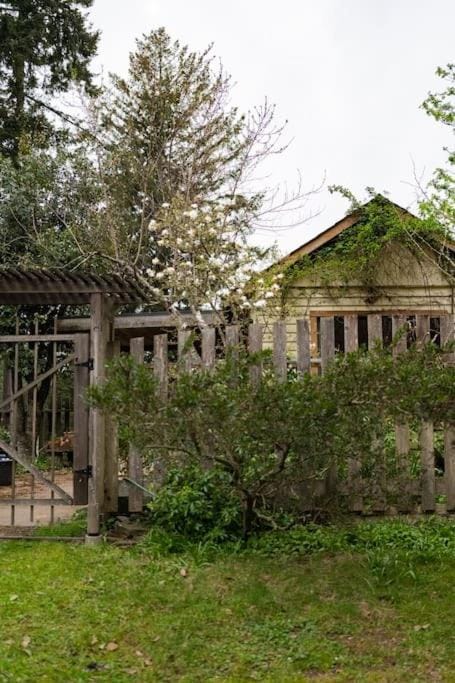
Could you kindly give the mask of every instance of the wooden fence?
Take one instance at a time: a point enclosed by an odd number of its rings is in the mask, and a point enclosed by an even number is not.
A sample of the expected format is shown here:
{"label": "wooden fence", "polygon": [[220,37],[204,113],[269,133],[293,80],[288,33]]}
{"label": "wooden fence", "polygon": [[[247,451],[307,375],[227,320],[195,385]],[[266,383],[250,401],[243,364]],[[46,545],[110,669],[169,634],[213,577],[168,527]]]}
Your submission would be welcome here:
{"label": "wooden fence", "polygon": [[[317,507],[321,500],[337,496],[344,497],[350,510],[355,513],[426,512],[455,512],[455,427],[445,424],[438,433],[439,441],[443,438],[442,471],[435,468],[435,430],[432,422],[424,421],[415,435],[406,422],[394,425],[395,476],[388,480],[384,446],[379,437],[370,445],[377,455],[374,480],[368,483],[363,480],[361,454],[350,458],[345,476],[340,476],[335,465],[330,467],[324,478],[308,482],[302,489],[302,505],[308,508]],[[308,319],[296,320],[296,355],[290,358],[287,352],[287,328],[285,321],[273,323],[272,361],[275,374],[284,382],[291,367],[299,373],[324,372],[336,353],[334,317],[322,316],[318,322],[318,340],[311,345]],[[421,344],[430,341],[441,345],[454,340],[454,315],[439,315],[437,335],[430,327],[430,315],[392,315],[394,334],[407,325],[412,327],[394,347],[394,354],[404,353],[411,342]],[[178,331],[178,364],[186,371],[196,367],[210,368],[216,363],[221,354],[215,329],[209,327],[202,329],[196,341],[189,330]],[[251,324],[246,330],[234,325],[225,328],[224,349],[243,343],[252,354],[264,349],[264,328],[259,324]],[[168,394],[169,378],[169,353],[170,341],[167,334],[154,336],[153,359],[153,370],[158,382],[161,396],[164,402]],[[356,314],[344,315],[344,348],[346,352],[355,351],[359,344],[359,319]],[[383,342],[384,316],[374,313],[367,316],[368,348]],[[129,477],[141,485],[144,479],[140,454],[132,447],[129,453]],[[416,441],[419,452],[420,474],[412,477],[410,465],[411,461],[412,441]],[[131,339],[131,353],[140,362],[144,362],[144,338]],[[143,500],[140,488],[136,487],[130,502],[130,511],[141,510]],[[251,380],[259,383],[262,371],[260,363],[251,367]],[[451,352],[448,362],[454,364],[455,354]]]}

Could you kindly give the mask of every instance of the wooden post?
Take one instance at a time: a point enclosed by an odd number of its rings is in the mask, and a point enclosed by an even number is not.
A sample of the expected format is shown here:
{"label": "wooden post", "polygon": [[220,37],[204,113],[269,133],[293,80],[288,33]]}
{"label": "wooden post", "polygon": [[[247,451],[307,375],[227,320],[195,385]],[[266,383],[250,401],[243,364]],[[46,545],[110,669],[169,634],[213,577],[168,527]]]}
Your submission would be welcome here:
{"label": "wooden post", "polygon": [[430,513],[435,511],[435,477],[434,454],[434,443],[433,445],[434,436],[433,423],[429,421],[423,421],[420,428],[419,440],[421,452],[422,482],[422,495],[421,502],[422,512]]}
{"label": "wooden post", "polygon": [[286,323],[283,321],[274,322],[273,333],[273,362],[275,374],[277,378],[280,382],[285,382],[287,378],[287,363],[286,352],[287,332]]}
{"label": "wooden post", "polygon": [[[405,422],[397,422],[395,429],[395,448],[396,452],[398,477],[397,484],[397,492],[398,508],[400,512],[409,512],[411,508],[409,459],[410,447],[410,434],[409,425]],[[401,315],[394,315],[392,318],[392,332],[394,337],[401,330],[406,326],[406,317]],[[400,337],[393,350],[394,357],[407,351],[407,337],[406,332]]]}
{"label": "wooden post", "polygon": [[[421,499],[422,512],[434,512],[435,508],[435,474],[434,451],[434,432],[433,423],[427,420],[423,420],[420,427],[419,440],[421,455],[421,484],[422,488]],[[416,340],[419,347],[423,349],[425,345],[430,342],[430,318],[426,315],[416,315]]]}
{"label": "wooden post", "polygon": [[154,375],[159,385],[159,393],[162,400],[166,402],[168,395],[168,338],[167,334],[162,334],[154,336],[154,346],[153,367]]}
{"label": "wooden post", "polygon": [[[321,360],[321,372],[324,373],[335,354],[335,344],[334,319],[331,315],[330,317],[321,317],[320,322],[320,338]],[[330,498],[336,497],[337,483],[337,467],[336,462],[332,462],[329,466],[326,476],[325,485],[326,495]]]}
{"label": "wooden post", "polygon": [[445,479],[447,503],[447,512],[455,512],[455,427],[452,425],[446,425],[444,432],[444,451]]}
{"label": "wooden post", "polygon": [[[102,409],[91,407],[89,415],[89,460],[92,470],[92,475],[89,479],[88,486],[87,543],[93,543],[99,540],[101,518],[104,514],[104,484],[105,462],[105,417]],[[91,386],[102,384],[105,378],[106,347],[109,331],[108,308],[105,295],[98,292],[91,294],[91,310],[90,333],[91,356],[93,360],[93,368],[90,379]]]}
{"label": "wooden post", "polygon": [[382,315],[378,314],[373,314],[367,316],[368,334],[368,346],[369,350],[373,349],[374,345],[378,345],[382,346],[383,342],[382,327]]}
{"label": "wooden post", "polygon": [[[251,355],[259,353],[262,351],[263,339],[263,330],[262,325],[255,323],[249,325],[248,330],[248,350]],[[262,362],[256,362],[250,366],[250,379],[251,383],[254,387],[258,387],[261,382],[262,376]]]}
{"label": "wooden post", "polygon": [[230,325],[226,327],[226,348],[236,348],[239,344],[239,325]]}
{"label": "wooden post", "polygon": [[[352,512],[359,513],[363,512],[363,501],[361,493],[358,492],[362,487],[362,483],[360,477],[361,464],[358,457],[351,457],[348,462],[348,488],[350,500],[349,503],[349,508]],[[357,315],[345,315],[344,321],[345,352],[350,353],[358,350],[358,320]]]}
{"label": "wooden post", "polygon": [[[105,449],[105,510],[109,513],[116,513],[118,509],[119,477],[119,455],[118,432],[117,426],[114,419],[107,413],[106,418]],[[110,341],[107,345],[107,361],[111,361],[120,355],[120,341]]]}
{"label": "wooden post", "polygon": [[[446,424],[444,428],[444,477],[446,490],[447,504],[447,512],[455,512],[455,424]],[[441,345],[445,345],[454,341],[455,333],[455,318],[453,314],[440,317],[440,325]],[[455,365],[455,352],[453,351],[445,355],[445,362],[451,365]]]}
{"label": "wooden post", "polygon": [[[387,493],[386,462],[384,446],[382,441],[383,431],[381,421],[381,425],[373,439],[371,447],[372,451],[375,455],[375,462],[373,483],[372,490],[372,505],[374,513],[381,513],[385,512],[387,505]],[[382,315],[378,314],[372,314],[367,316],[368,336],[368,349],[371,350],[378,346],[382,347],[383,343],[382,324]]]}
{"label": "wooden post", "polygon": [[183,372],[190,372],[192,365],[192,357],[190,345],[191,331],[187,330],[178,330],[178,353],[179,365]]}
{"label": "wooden post", "polygon": [[298,319],[296,322],[297,344],[297,371],[300,373],[309,373],[311,368],[310,336],[308,319]]}
{"label": "wooden post", "polygon": [[88,478],[89,450],[89,411],[85,399],[85,394],[89,384],[89,369],[88,365],[90,352],[89,334],[79,334],[75,336],[74,351],[76,356],[74,370],[74,432],[73,455],[73,497],[75,505],[86,505],[88,501]]}
{"label": "wooden post", "polygon": [[[129,448],[128,461],[128,475],[131,480],[142,486],[144,485],[143,476],[143,471],[142,458],[141,454],[135,445],[131,444]],[[143,508],[143,492],[138,487],[130,486],[128,505],[129,512],[142,512]],[[144,337],[139,337],[130,339],[130,353],[133,359],[138,363],[142,364],[144,361]]]}
{"label": "wooden post", "polygon": [[213,367],[215,363],[216,353],[216,332],[215,328],[211,327],[204,327],[202,330],[202,364],[205,369],[209,369]]}

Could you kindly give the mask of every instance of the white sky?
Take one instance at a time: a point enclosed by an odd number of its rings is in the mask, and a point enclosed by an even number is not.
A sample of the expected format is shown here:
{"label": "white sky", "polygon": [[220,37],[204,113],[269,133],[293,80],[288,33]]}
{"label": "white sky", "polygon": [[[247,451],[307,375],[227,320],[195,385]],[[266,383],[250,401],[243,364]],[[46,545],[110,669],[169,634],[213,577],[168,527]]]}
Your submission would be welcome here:
{"label": "white sky", "polygon": [[[125,74],[135,37],[163,25],[171,36],[199,51],[213,42],[216,53],[235,82],[234,103],[247,110],[267,97],[276,104],[279,117],[289,120],[288,132],[293,143],[282,158],[273,160],[272,181],[295,185],[297,169],[301,171],[306,189],[316,185],[326,173],[327,184],[343,184],[362,197],[366,185],[389,193],[390,198],[403,206],[412,207],[415,196],[413,185],[414,164],[418,174],[428,178],[433,168],[444,160],[442,146],[449,144],[448,131],[428,118],[419,107],[427,92],[440,86],[434,75],[436,67],[455,60],[455,2],[450,0],[254,0],[95,0],[91,15],[94,26],[102,30],[97,68]],[[308,212],[322,212],[309,222],[290,230],[261,238],[265,242],[277,240],[281,253],[290,251],[343,216],[347,207],[345,201],[324,191],[310,200]]]}

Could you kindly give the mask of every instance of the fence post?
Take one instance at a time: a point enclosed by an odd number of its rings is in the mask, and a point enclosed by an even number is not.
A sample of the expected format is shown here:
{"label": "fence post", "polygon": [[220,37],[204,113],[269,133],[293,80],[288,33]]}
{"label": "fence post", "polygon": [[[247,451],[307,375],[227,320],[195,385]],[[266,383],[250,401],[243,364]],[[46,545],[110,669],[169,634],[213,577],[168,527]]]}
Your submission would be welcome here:
{"label": "fence post", "polygon": [[[455,424],[446,424],[444,428],[444,476],[446,489],[447,505],[447,512],[455,512]],[[440,323],[441,344],[445,345],[454,341],[455,335],[455,318],[453,314],[441,316]],[[445,362],[455,366],[455,351],[447,354]]]}
{"label": "fence post", "polygon": [[[106,511],[112,513],[118,512],[119,473],[119,456],[118,433],[117,425],[110,415],[106,413],[106,436],[105,434],[106,448],[105,479],[105,491]],[[111,361],[120,355],[120,341],[112,341],[107,343],[107,360]]]}
{"label": "fence post", "polygon": [[[131,480],[143,487],[143,467],[141,454],[135,445],[131,444],[129,448],[128,459],[128,475]],[[142,512],[143,506],[143,493],[141,489],[130,484],[128,502],[129,512]],[[144,337],[138,337],[130,339],[130,354],[135,361],[141,365],[144,361]]]}
{"label": "fence post", "polygon": [[[383,430],[381,427],[373,438],[372,447],[372,451],[375,455],[376,460],[375,464],[372,491],[372,499],[373,511],[376,513],[384,513],[387,506],[387,492],[386,463],[384,445],[382,440],[383,436]],[[368,338],[368,349],[371,350],[376,346],[382,347],[383,343],[382,328],[382,315],[378,314],[372,314],[367,316]]]}
{"label": "fence post", "polygon": [[298,319],[296,322],[297,346],[297,371],[300,373],[309,373],[311,368],[310,336],[308,319]]}
{"label": "fence post", "polygon": [[[86,543],[97,543],[100,539],[100,527],[101,517],[104,513],[105,442],[105,416],[102,408],[90,408],[89,419],[89,461],[92,468],[92,475],[89,479],[88,486],[87,534]],[[109,322],[108,303],[104,294],[96,292],[91,295],[91,310],[90,337],[91,355],[93,359],[93,370],[90,377],[91,386],[102,384],[105,378],[106,347],[109,334]]]}
{"label": "fence post", "polygon": [[[334,316],[320,318],[320,333],[321,373],[325,372],[330,361],[334,358],[335,352]],[[328,497],[332,498],[336,495],[337,485],[337,467],[336,462],[332,462],[329,466],[326,476],[325,485],[325,490]]]}
{"label": "fence post", "polygon": [[[398,509],[402,512],[409,512],[411,507],[410,486],[409,458],[410,448],[410,438],[409,425],[405,422],[397,422],[395,428],[396,451],[398,478]],[[394,337],[400,330],[406,326],[406,317],[402,315],[394,315],[392,318],[392,332]],[[396,344],[393,350],[394,357],[407,351],[407,336],[405,332]]]}
{"label": "fence post", "polygon": [[[250,354],[260,353],[262,351],[263,339],[263,330],[260,324],[255,323],[249,325],[248,332],[248,350]],[[262,362],[258,362],[251,365],[250,370],[250,379],[251,383],[254,387],[258,387],[261,381],[262,375]]]}
{"label": "fence post", "polygon": [[273,333],[273,362],[275,374],[280,383],[286,381],[287,375],[287,365],[286,352],[287,332],[286,323],[283,321],[274,322]]}
{"label": "fence post", "polygon": [[202,344],[201,342],[202,350],[202,364],[204,368],[209,369],[213,367],[215,363],[216,341],[216,332],[215,328],[211,327],[206,327],[202,329]]}
{"label": "fence post", "polygon": [[85,399],[85,394],[89,384],[89,369],[88,365],[89,357],[89,335],[85,334],[75,334],[74,352],[76,356],[74,370],[74,432],[73,455],[73,497],[75,505],[86,505],[88,501],[88,473],[87,469],[89,462],[89,411]]}
{"label": "fence post", "polygon": [[179,367],[185,372],[190,372],[192,365],[191,350],[190,345],[191,331],[184,329],[178,329],[178,353]]}
{"label": "fence post", "polygon": [[[434,512],[436,503],[435,498],[435,473],[434,450],[434,431],[433,422],[428,420],[422,420],[419,436],[419,442],[421,454],[421,468],[422,472],[421,477],[421,506],[423,512]],[[430,320],[428,315],[416,315],[416,337],[417,343],[422,350],[430,340]]]}
{"label": "fence post", "polygon": [[168,397],[168,335],[166,334],[154,335],[153,341],[154,345],[153,368],[154,375],[159,385],[159,392],[160,398],[164,401],[166,401]]}

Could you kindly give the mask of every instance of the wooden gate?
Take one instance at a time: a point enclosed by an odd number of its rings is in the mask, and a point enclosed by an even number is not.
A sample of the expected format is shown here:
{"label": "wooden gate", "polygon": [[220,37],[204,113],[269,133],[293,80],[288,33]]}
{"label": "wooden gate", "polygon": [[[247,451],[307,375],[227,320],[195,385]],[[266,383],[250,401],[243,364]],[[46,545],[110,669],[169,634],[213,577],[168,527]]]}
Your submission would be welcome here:
{"label": "wooden gate", "polygon": [[[88,411],[84,395],[89,383],[90,360],[89,355],[89,334],[39,334],[38,322],[35,323],[35,334],[20,334],[18,321],[16,324],[16,334],[0,336],[0,349],[3,359],[3,396],[0,402],[1,423],[0,444],[0,526],[30,526],[69,518],[74,512],[74,506],[87,504],[90,470],[88,462]],[[63,393],[72,409],[61,419],[58,409]]]}

